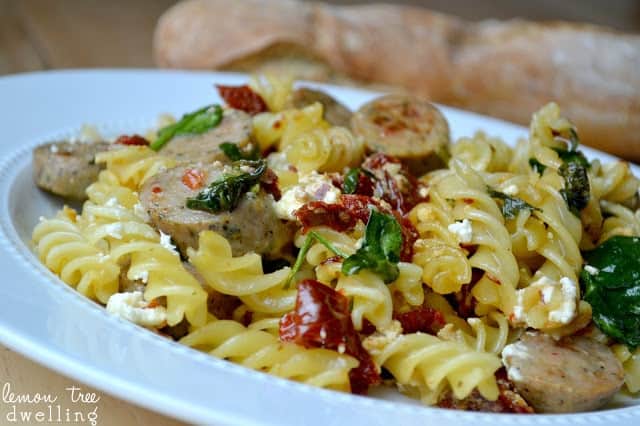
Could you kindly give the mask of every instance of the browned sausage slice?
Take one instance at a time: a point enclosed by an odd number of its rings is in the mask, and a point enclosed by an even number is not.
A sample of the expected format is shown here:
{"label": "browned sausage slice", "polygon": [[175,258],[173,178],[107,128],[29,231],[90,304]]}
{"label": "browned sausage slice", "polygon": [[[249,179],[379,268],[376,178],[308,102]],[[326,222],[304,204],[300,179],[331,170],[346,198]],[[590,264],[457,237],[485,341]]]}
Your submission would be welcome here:
{"label": "browned sausage slice", "polygon": [[557,341],[544,333],[534,332],[527,332],[516,342],[504,348],[502,356],[509,378],[515,385],[518,391],[534,408],[538,412],[554,413],[588,411],[602,407],[621,387],[624,379],[624,372],[622,366],[608,347],[603,344],[584,336],[567,337]]}
{"label": "browned sausage slice", "polygon": [[[155,227],[173,238],[181,253],[186,254],[187,247],[197,248],[199,232],[205,230],[212,230],[222,235],[230,242],[234,257],[252,251],[270,257],[279,257],[284,246],[292,240],[292,229],[281,221],[275,214],[273,197],[261,191],[245,194],[236,208],[230,212],[211,213],[187,208],[186,203],[187,198],[195,197],[199,192],[212,182],[222,177],[224,173],[228,173],[231,166],[216,162],[212,164],[181,166],[159,173],[145,183],[140,192],[140,200]],[[184,176],[203,175],[203,181],[198,187],[186,186]]]}
{"label": "browned sausage slice", "polygon": [[293,93],[291,102],[294,108],[302,108],[318,101],[323,107],[323,118],[333,126],[339,126],[348,128],[353,114],[348,108],[326,93],[318,90],[307,88],[298,88]]}
{"label": "browned sausage slice", "polygon": [[223,118],[219,125],[202,134],[177,136],[170,140],[167,144],[161,151],[161,153],[174,158],[177,164],[188,164],[197,162],[208,163],[218,160],[221,161],[227,161],[225,154],[221,151],[219,147],[221,143],[228,142],[236,144],[240,147],[246,146],[249,142],[252,129],[252,119],[248,114],[242,111],[234,109],[225,109],[223,113]]}
{"label": "browned sausage slice", "polygon": [[362,138],[370,151],[378,151],[397,157],[407,164],[412,172],[419,176],[442,163],[439,157],[445,156],[448,151],[449,139],[449,126],[444,116],[435,106],[424,100],[407,95],[393,94],[377,98],[363,105],[353,116],[351,126],[355,135]]}
{"label": "browned sausage slice", "polygon": [[106,142],[84,143],[76,143],[63,141],[50,143],[36,147],[33,152],[33,175],[36,185],[43,189],[66,198],[81,200],[86,199],[86,188],[91,184],[96,181],[99,173],[105,167],[94,162],[96,153],[106,151],[110,144]]}

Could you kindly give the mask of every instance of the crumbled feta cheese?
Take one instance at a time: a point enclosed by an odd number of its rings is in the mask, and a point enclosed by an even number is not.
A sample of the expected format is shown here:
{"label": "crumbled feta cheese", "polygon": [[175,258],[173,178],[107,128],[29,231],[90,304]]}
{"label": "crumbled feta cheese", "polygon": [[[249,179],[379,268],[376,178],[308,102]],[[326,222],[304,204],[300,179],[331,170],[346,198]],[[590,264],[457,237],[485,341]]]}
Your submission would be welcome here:
{"label": "crumbled feta cheese", "polygon": [[129,278],[133,280],[139,280],[146,284],[148,283],[149,273],[149,271],[145,270],[143,270],[138,273],[134,274],[132,274]]}
{"label": "crumbled feta cheese", "polygon": [[376,332],[364,339],[363,346],[370,354],[374,355],[384,350],[387,346],[395,341],[402,333],[402,327],[399,321],[393,320],[388,326],[378,330]]}
{"label": "crumbled feta cheese", "polygon": [[286,190],[279,201],[275,203],[275,208],[276,214],[280,219],[295,220],[294,212],[307,203],[313,201],[323,201],[330,204],[336,202],[341,194],[340,190],[334,186],[331,180],[328,176],[314,172],[301,177],[299,183]]}
{"label": "crumbled feta cheese", "polygon": [[602,271],[607,273],[611,273],[615,272],[616,267],[613,263],[612,265],[608,265],[608,266],[602,269]]}
{"label": "crumbled feta cheese", "polygon": [[514,184],[510,185],[509,185],[503,189],[503,193],[510,196],[515,196],[518,194],[519,190],[519,188]]}
{"label": "crumbled feta cheese", "polygon": [[512,319],[517,322],[522,321],[523,321],[524,317],[523,296],[523,292],[519,290],[516,294],[516,303],[513,308]]}
{"label": "crumbled feta cheese", "polygon": [[93,143],[101,141],[103,139],[96,127],[92,125],[84,124],[81,128],[79,134],[75,137],[70,138],[70,142],[75,143]]}
{"label": "crumbled feta cheese", "polygon": [[122,239],[123,237],[122,238],[123,227],[121,222],[116,222],[104,226],[104,230],[106,234],[116,239]]}
{"label": "crumbled feta cheese", "polygon": [[585,271],[591,275],[597,275],[599,272],[600,271],[596,268],[590,265],[585,265],[584,268]]}
{"label": "crumbled feta cheese", "polygon": [[289,170],[290,164],[284,152],[275,152],[267,155],[267,163],[269,167],[273,170]]}
{"label": "crumbled feta cheese", "polygon": [[574,318],[576,313],[577,295],[578,294],[577,285],[574,281],[567,277],[562,277],[560,281],[563,298],[563,302],[559,308],[549,312],[549,319],[558,323],[567,324]]}
{"label": "crumbled feta cheese", "polygon": [[114,207],[118,205],[118,201],[117,198],[113,197],[111,197],[105,204],[105,206],[110,207]]}
{"label": "crumbled feta cheese", "polygon": [[554,293],[555,287],[551,286],[546,286],[542,291],[542,299],[543,303],[547,304],[551,302]]}
{"label": "crumbled feta cheese", "polygon": [[515,343],[505,346],[502,352],[502,360],[507,372],[509,379],[516,381],[521,381],[523,377],[518,367],[512,365],[512,359],[531,360],[532,358],[531,354],[527,350],[527,346],[519,342],[515,342]]}
{"label": "crumbled feta cheese", "polygon": [[111,314],[140,325],[147,327],[158,327],[162,325],[166,322],[166,309],[162,306],[158,306],[150,308],[148,303],[143,298],[143,293],[140,291],[125,293],[116,293],[111,296],[107,303],[106,310]]}
{"label": "crumbled feta cheese", "polygon": [[167,234],[163,233],[160,229],[160,243],[163,247],[177,255],[177,251],[176,246],[171,243],[171,236]]}
{"label": "crumbled feta cheese", "polygon": [[136,216],[145,222],[149,222],[149,218],[147,213],[143,206],[138,201],[133,207],[133,211]]}
{"label": "crumbled feta cheese", "polygon": [[344,343],[340,343],[338,346],[337,350],[340,354],[344,354],[346,349],[346,347]]}
{"label": "crumbled feta cheese", "polygon": [[457,235],[460,243],[470,243],[473,237],[473,233],[471,221],[467,219],[462,220],[464,221],[459,221],[449,225],[448,228],[449,231]]}
{"label": "crumbled feta cheese", "polygon": [[429,191],[428,187],[424,186],[420,186],[419,190],[418,188],[418,193],[421,198],[425,198],[428,196],[429,192]]}

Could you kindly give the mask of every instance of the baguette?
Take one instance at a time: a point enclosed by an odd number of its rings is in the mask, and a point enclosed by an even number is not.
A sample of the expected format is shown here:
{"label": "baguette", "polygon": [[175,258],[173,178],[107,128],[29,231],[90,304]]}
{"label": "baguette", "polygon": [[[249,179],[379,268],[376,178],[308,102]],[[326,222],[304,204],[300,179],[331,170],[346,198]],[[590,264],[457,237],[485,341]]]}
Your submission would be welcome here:
{"label": "baguette", "polygon": [[298,78],[349,83],[375,83],[404,88],[431,100],[525,124],[542,104],[555,100],[576,124],[584,143],[634,161],[640,161],[640,36],[617,33],[597,26],[560,23],[535,23],[523,21],[487,21],[472,23],[417,7],[389,5],[338,6],[292,0],[186,0],[172,7],[159,20],[154,36],[154,52],[157,64],[163,67],[235,70],[255,72],[290,72]]}

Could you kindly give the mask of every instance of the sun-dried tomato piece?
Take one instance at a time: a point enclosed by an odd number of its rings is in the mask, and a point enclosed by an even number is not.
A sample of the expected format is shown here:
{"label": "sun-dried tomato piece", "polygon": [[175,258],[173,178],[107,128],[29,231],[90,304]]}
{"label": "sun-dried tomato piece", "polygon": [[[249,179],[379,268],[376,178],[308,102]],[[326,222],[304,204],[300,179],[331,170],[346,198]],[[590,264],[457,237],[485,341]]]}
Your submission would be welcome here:
{"label": "sun-dried tomato piece", "polygon": [[404,333],[407,334],[419,332],[428,333],[434,335],[446,324],[445,318],[441,312],[435,309],[428,307],[420,307],[402,314],[394,314],[394,318],[401,323]]}
{"label": "sun-dried tomato piece", "polygon": [[115,144],[134,146],[147,146],[151,143],[149,141],[140,135],[135,134],[133,135],[121,135],[116,139]]}
{"label": "sun-dried tomato piece", "polygon": [[183,173],[181,180],[183,184],[192,190],[196,190],[201,188],[205,184],[206,177],[203,171],[199,169],[195,168],[187,168]]}
{"label": "sun-dried tomato piece", "polygon": [[263,190],[267,193],[272,195],[275,201],[279,201],[281,198],[281,192],[278,185],[278,177],[272,169],[267,168],[265,172],[262,176],[260,181],[260,185]]}
{"label": "sun-dried tomato piece", "polygon": [[302,232],[305,233],[311,228],[317,226],[326,226],[339,232],[344,232],[353,229],[357,222],[357,218],[352,215],[344,205],[340,204],[329,204],[322,201],[311,201],[295,211],[295,215],[302,225]]}
{"label": "sun-dried tomato piece", "polygon": [[417,178],[410,173],[408,168],[398,159],[392,156],[378,152],[368,157],[363,163],[362,168],[370,172],[375,178],[370,180],[373,185],[373,196],[380,198],[390,204],[392,208],[399,211],[404,215],[408,213],[412,208],[420,202],[425,200],[424,192],[422,188],[424,185],[418,182]]}
{"label": "sun-dried tomato piece", "polygon": [[253,115],[268,111],[268,107],[262,97],[251,89],[248,85],[236,86],[232,86],[216,85],[219,95],[223,98],[227,105],[232,108],[241,110]]}
{"label": "sun-dried tomato piece", "polygon": [[346,296],[317,281],[308,279],[298,283],[298,290],[295,309],[283,317],[280,323],[280,340],[292,342],[308,348],[324,348],[343,352],[354,357],[360,361],[359,366],[351,370],[349,374],[352,393],[365,394],[370,386],[380,383],[379,373],[371,357],[362,345],[360,338],[353,325],[349,309],[349,302]]}

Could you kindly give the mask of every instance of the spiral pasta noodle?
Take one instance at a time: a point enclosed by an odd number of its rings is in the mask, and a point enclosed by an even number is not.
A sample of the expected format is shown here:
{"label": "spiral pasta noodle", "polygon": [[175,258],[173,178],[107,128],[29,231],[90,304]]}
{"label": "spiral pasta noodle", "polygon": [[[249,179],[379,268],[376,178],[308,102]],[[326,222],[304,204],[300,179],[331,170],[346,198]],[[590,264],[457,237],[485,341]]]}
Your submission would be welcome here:
{"label": "spiral pasta noodle", "polygon": [[455,158],[450,165],[450,171],[434,176],[431,183],[443,198],[454,200],[453,214],[455,221],[468,221],[472,229],[471,237],[465,242],[477,246],[476,252],[468,258],[470,266],[485,272],[482,278],[473,285],[472,294],[481,304],[495,307],[507,314],[511,312],[515,302],[515,290],[519,280],[519,271],[516,259],[511,251],[511,239],[505,227],[503,216],[495,201],[488,195],[483,178],[469,166]]}
{"label": "spiral pasta noodle", "polygon": [[96,163],[106,163],[108,169],[117,177],[120,184],[134,190],[139,189],[142,184],[150,178],[159,172],[175,166],[175,161],[171,158],[160,155],[146,146],[126,146],[126,147],[99,153],[96,156]]}
{"label": "spiral pasta noodle", "polygon": [[234,321],[223,320],[211,322],[182,338],[179,342],[188,346],[205,351],[214,356],[231,361],[252,369],[265,372],[281,377],[320,387],[346,391],[350,390],[349,371],[358,365],[358,361],[350,356],[326,349],[307,349],[292,343],[282,343],[271,333],[257,329],[247,328]]}
{"label": "spiral pasta noodle", "polygon": [[290,163],[303,173],[308,173],[312,171],[325,172],[338,172],[347,167],[353,167],[359,165],[364,155],[364,145],[363,141],[354,137],[348,129],[341,127],[332,127],[325,130],[314,130],[300,135],[286,145],[285,152]]}
{"label": "spiral pasta noodle", "polygon": [[506,171],[511,161],[512,153],[511,148],[499,139],[490,137],[483,132],[476,132],[473,137],[464,137],[460,139],[452,146],[451,151],[452,158],[455,158],[466,163],[476,171],[491,172]]}
{"label": "spiral pasta noodle", "polygon": [[501,366],[501,361],[496,355],[471,349],[463,343],[444,341],[435,336],[422,333],[413,333],[398,336],[384,347],[370,351],[377,365],[382,366],[388,370],[400,385],[413,387],[418,389],[426,403],[433,403],[437,401],[440,394],[448,385],[457,399],[466,398],[476,387],[481,395],[488,400],[494,400],[499,396],[494,374]]}
{"label": "spiral pasta noodle", "polygon": [[494,311],[484,317],[478,318],[468,318],[467,322],[472,332],[470,333],[456,327],[451,323],[447,324],[444,328],[439,331],[437,336],[445,340],[456,341],[462,343],[479,352],[486,352],[499,355],[504,347],[507,343],[509,336],[509,325],[506,317],[501,313]]}
{"label": "spiral pasta noodle", "polygon": [[625,374],[625,385],[629,392],[633,393],[640,392],[640,348],[632,350],[623,344],[617,344],[612,347],[613,352],[621,363],[622,363]]}
{"label": "spiral pasta noodle", "polygon": [[36,252],[43,264],[65,282],[82,294],[92,299],[96,299],[105,304],[110,296],[118,291],[120,268],[111,256],[100,250],[88,241],[81,232],[74,219],[76,213],[65,207],[55,218],[42,220],[34,229],[32,236]]}
{"label": "spiral pasta noodle", "polygon": [[283,289],[291,268],[286,267],[269,274],[264,274],[262,268],[261,257],[253,252],[233,258],[230,243],[223,237],[212,231],[204,231],[200,233],[198,250],[189,249],[188,253],[190,261],[202,275],[209,286],[224,294],[237,296],[255,312],[274,313],[280,313],[289,311],[293,308],[295,301],[295,289]]}

